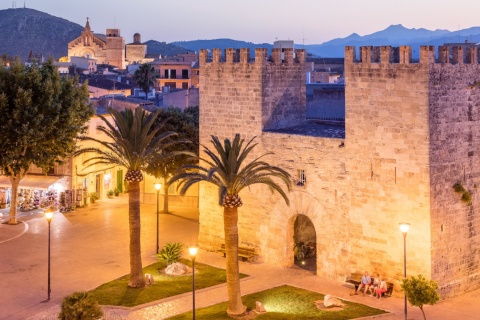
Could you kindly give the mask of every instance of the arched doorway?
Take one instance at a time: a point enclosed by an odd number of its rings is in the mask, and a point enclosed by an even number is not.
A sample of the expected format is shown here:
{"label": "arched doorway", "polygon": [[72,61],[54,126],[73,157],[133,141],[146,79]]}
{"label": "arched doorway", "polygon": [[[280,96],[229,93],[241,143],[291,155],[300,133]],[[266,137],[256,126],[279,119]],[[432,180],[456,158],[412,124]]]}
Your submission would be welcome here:
{"label": "arched doorway", "polygon": [[323,277],[334,279],[343,279],[345,274],[345,269],[349,262],[347,254],[342,254],[349,251],[347,242],[346,223],[345,216],[339,212],[333,210],[329,213],[317,198],[303,191],[292,191],[289,195],[290,205],[286,205],[282,198],[279,200],[271,211],[268,218],[261,220],[260,235],[261,250],[263,261],[272,264],[290,267],[294,266],[294,254],[295,238],[294,226],[297,218],[300,214],[308,218],[313,224],[316,236],[316,274]]}
{"label": "arched doorway", "polygon": [[294,248],[294,264],[299,267],[316,273],[317,267],[316,258],[317,252],[316,245],[317,241],[315,227],[311,220],[306,216],[302,214],[298,214],[293,225],[293,240],[295,245]]}

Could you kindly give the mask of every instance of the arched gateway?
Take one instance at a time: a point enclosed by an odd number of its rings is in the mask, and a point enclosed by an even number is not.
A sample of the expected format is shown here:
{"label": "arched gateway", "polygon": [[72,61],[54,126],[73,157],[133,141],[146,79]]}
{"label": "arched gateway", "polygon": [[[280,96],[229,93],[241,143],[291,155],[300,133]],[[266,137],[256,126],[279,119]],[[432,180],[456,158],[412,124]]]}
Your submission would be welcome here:
{"label": "arched gateway", "polygon": [[307,193],[302,191],[294,191],[289,194],[290,206],[286,205],[283,199],[276,204],[270,215],[270,218],[264,220],[260,228],[261,235],[261,249],[264,260],[269,263],[290,267],[294,265],[294,226],[298,215],[303,215],[309,219],[313,224],[315,229],[317,250],[316,258],[317,274],[323,277],[335,279],[344,277],[347,257],[345,253],[348,252],[345,233],[339,231],[342,224],[342,218],[340,214],[327,212],[318,199]]}

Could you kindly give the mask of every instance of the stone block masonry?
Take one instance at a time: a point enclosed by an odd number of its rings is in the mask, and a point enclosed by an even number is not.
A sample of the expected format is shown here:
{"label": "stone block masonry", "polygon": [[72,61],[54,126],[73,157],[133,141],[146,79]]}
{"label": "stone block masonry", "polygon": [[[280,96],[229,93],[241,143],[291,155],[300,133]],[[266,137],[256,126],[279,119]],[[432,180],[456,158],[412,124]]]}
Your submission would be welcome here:
{"label": "stone block masonry", "polygon": [[[447,297],[480,288],[479,265],[480,236],[477,231],[479,227],[477,189],[480,184],[480,171],[478,167],[480,152],[480,69],[477,51],[439,47],[437,60],[433,46],[421,46],[419,62],[413,62],[411,48],[406,46],[395,48],[385,47],[361,47],[358,61],[354,47],[345,47],[345,139],[287,133],[289,127],[301,125],[305,118],[305,98],[304,51],[285,51],[283,60],[280,51],[272,51],[271,60],[267,59],[265,49],[256,49],[253,61],[247,49],[226,49],[223,58],[221,50],[214,50],[210,62],[206,51],[200,52],[200,143],[209,146],[210,135],[217,135],[220,139],[231,138],[238,132],[248,140],[257,135],[258,146],[252,158],[271,151],[276,154],[264,159],[285,169],[292,175],[294,187],[289,194],[290,206],[264,186],[254,186],[240,193],[244,204],[239,210],[239,232],[240,244],[257,248],[258,261],[293,266],[293,227],[296,217],[301,214],[309,218],[315,227],[317,246],[317,275],[340,280],[352,273],[367,271],[380,274],[396,284],[396,292],[400,294],[398,285],[403,276],[403,239],[398,224],[409,221],[411,229],[407,237],[407,275],[421,274],[439,281],[442,296]],[[200,185],[200,244],[206,248],[218,248],[223,241],[222,209],[218,204],[218,191],[207,185]],[[452,188],[459,181],[473,195],[471,204],[463,203]],[[299,169],[305,172],[306,184],[297,186]]]}

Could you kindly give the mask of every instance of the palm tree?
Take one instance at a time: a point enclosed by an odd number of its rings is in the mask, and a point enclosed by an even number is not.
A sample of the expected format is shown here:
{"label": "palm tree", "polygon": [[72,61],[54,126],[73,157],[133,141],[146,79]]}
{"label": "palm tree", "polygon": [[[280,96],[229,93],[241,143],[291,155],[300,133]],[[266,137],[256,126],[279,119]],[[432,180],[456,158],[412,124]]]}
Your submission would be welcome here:
{"label": "palm tree", "polygon": [[134,73],[133,79],[136,83],[145,93],[145,100],[147,100],[148,93],[150,89],[151,86],[154,86],[156,81],[155,70],[153,66],[147,63],[145,63],[140,66]]}
{"label": "palm tree", "polygon": [[113,119],[113,123],[103,116],[99,115],[105,126],[100,125],[96,128],[111,140],[105,141],[86,136],[79,138],[83,141],[92,141],[98,143],[102,148],[88,147],[79,149],[74,155],[91,152],[97,154],[83,162],[88,167],[95,165],[117,165],[125,167],[127,171],[125,179],[129,184],[129,219],[130,241],[130,277],[128,287],[144,287],[145,283],[142,271],[141,249],[140,242],[140,183],[143,179],[142,171],[152,159],[160,155],[169,158],[170,154],[161,151],[171,145],[168,138],[177,134],[173,132],[165,132],[156,136],[157,132],[163,128],[160,126],[152,127],[160,111],[149,114],[138,106],[134,111],[127,109],[121,112],[110,108],[108,110]]}
{"label": "palm tree", "polygon": [[226,267],[228,298],[229,302],[227,312],[230,316],[244,315],[246,308],[242,302],[240,290],[238,258],[238,208],[243,204],[238,192],[254,184],[265,184],[273,191],[277,191],[289,205],[288,196],[273,178],[280,179],[290,192],[291,186],[290,175],[284,170],[261,160],[268,152],[248,163],[244,163],[247,157],[257,144],[253,144],[254,137],[244,146],[245,140],[240,138],[240,134],[236,134],[232,142],[228,139],[225,139],[223,146],[216,136],[212,136],[212,142],[216,153],[203,145],[204,152],[208,155],[208,159],[199,158],[207,164],[209,168],[198,165],[185,165],[178,174],[171,179],[170,183],[180,180],[179,188],[182,195],[194,184],[201,181],[205,181],[216,185],[219,190],[219,203],[223,208],[224,228],[226,259]]}

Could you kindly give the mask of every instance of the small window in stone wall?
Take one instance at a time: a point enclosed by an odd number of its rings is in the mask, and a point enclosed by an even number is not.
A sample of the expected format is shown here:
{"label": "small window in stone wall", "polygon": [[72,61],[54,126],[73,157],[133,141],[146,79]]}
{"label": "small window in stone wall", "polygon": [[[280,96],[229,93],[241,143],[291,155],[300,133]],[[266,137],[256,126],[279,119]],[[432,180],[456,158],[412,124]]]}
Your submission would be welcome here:
{"label": "small window in stone wall", "polygon": [[306,183],[306,179],[305,170],[301,169],[299,169],[298,172],[298,178],[297,185],[300,186],[304,186]]}

